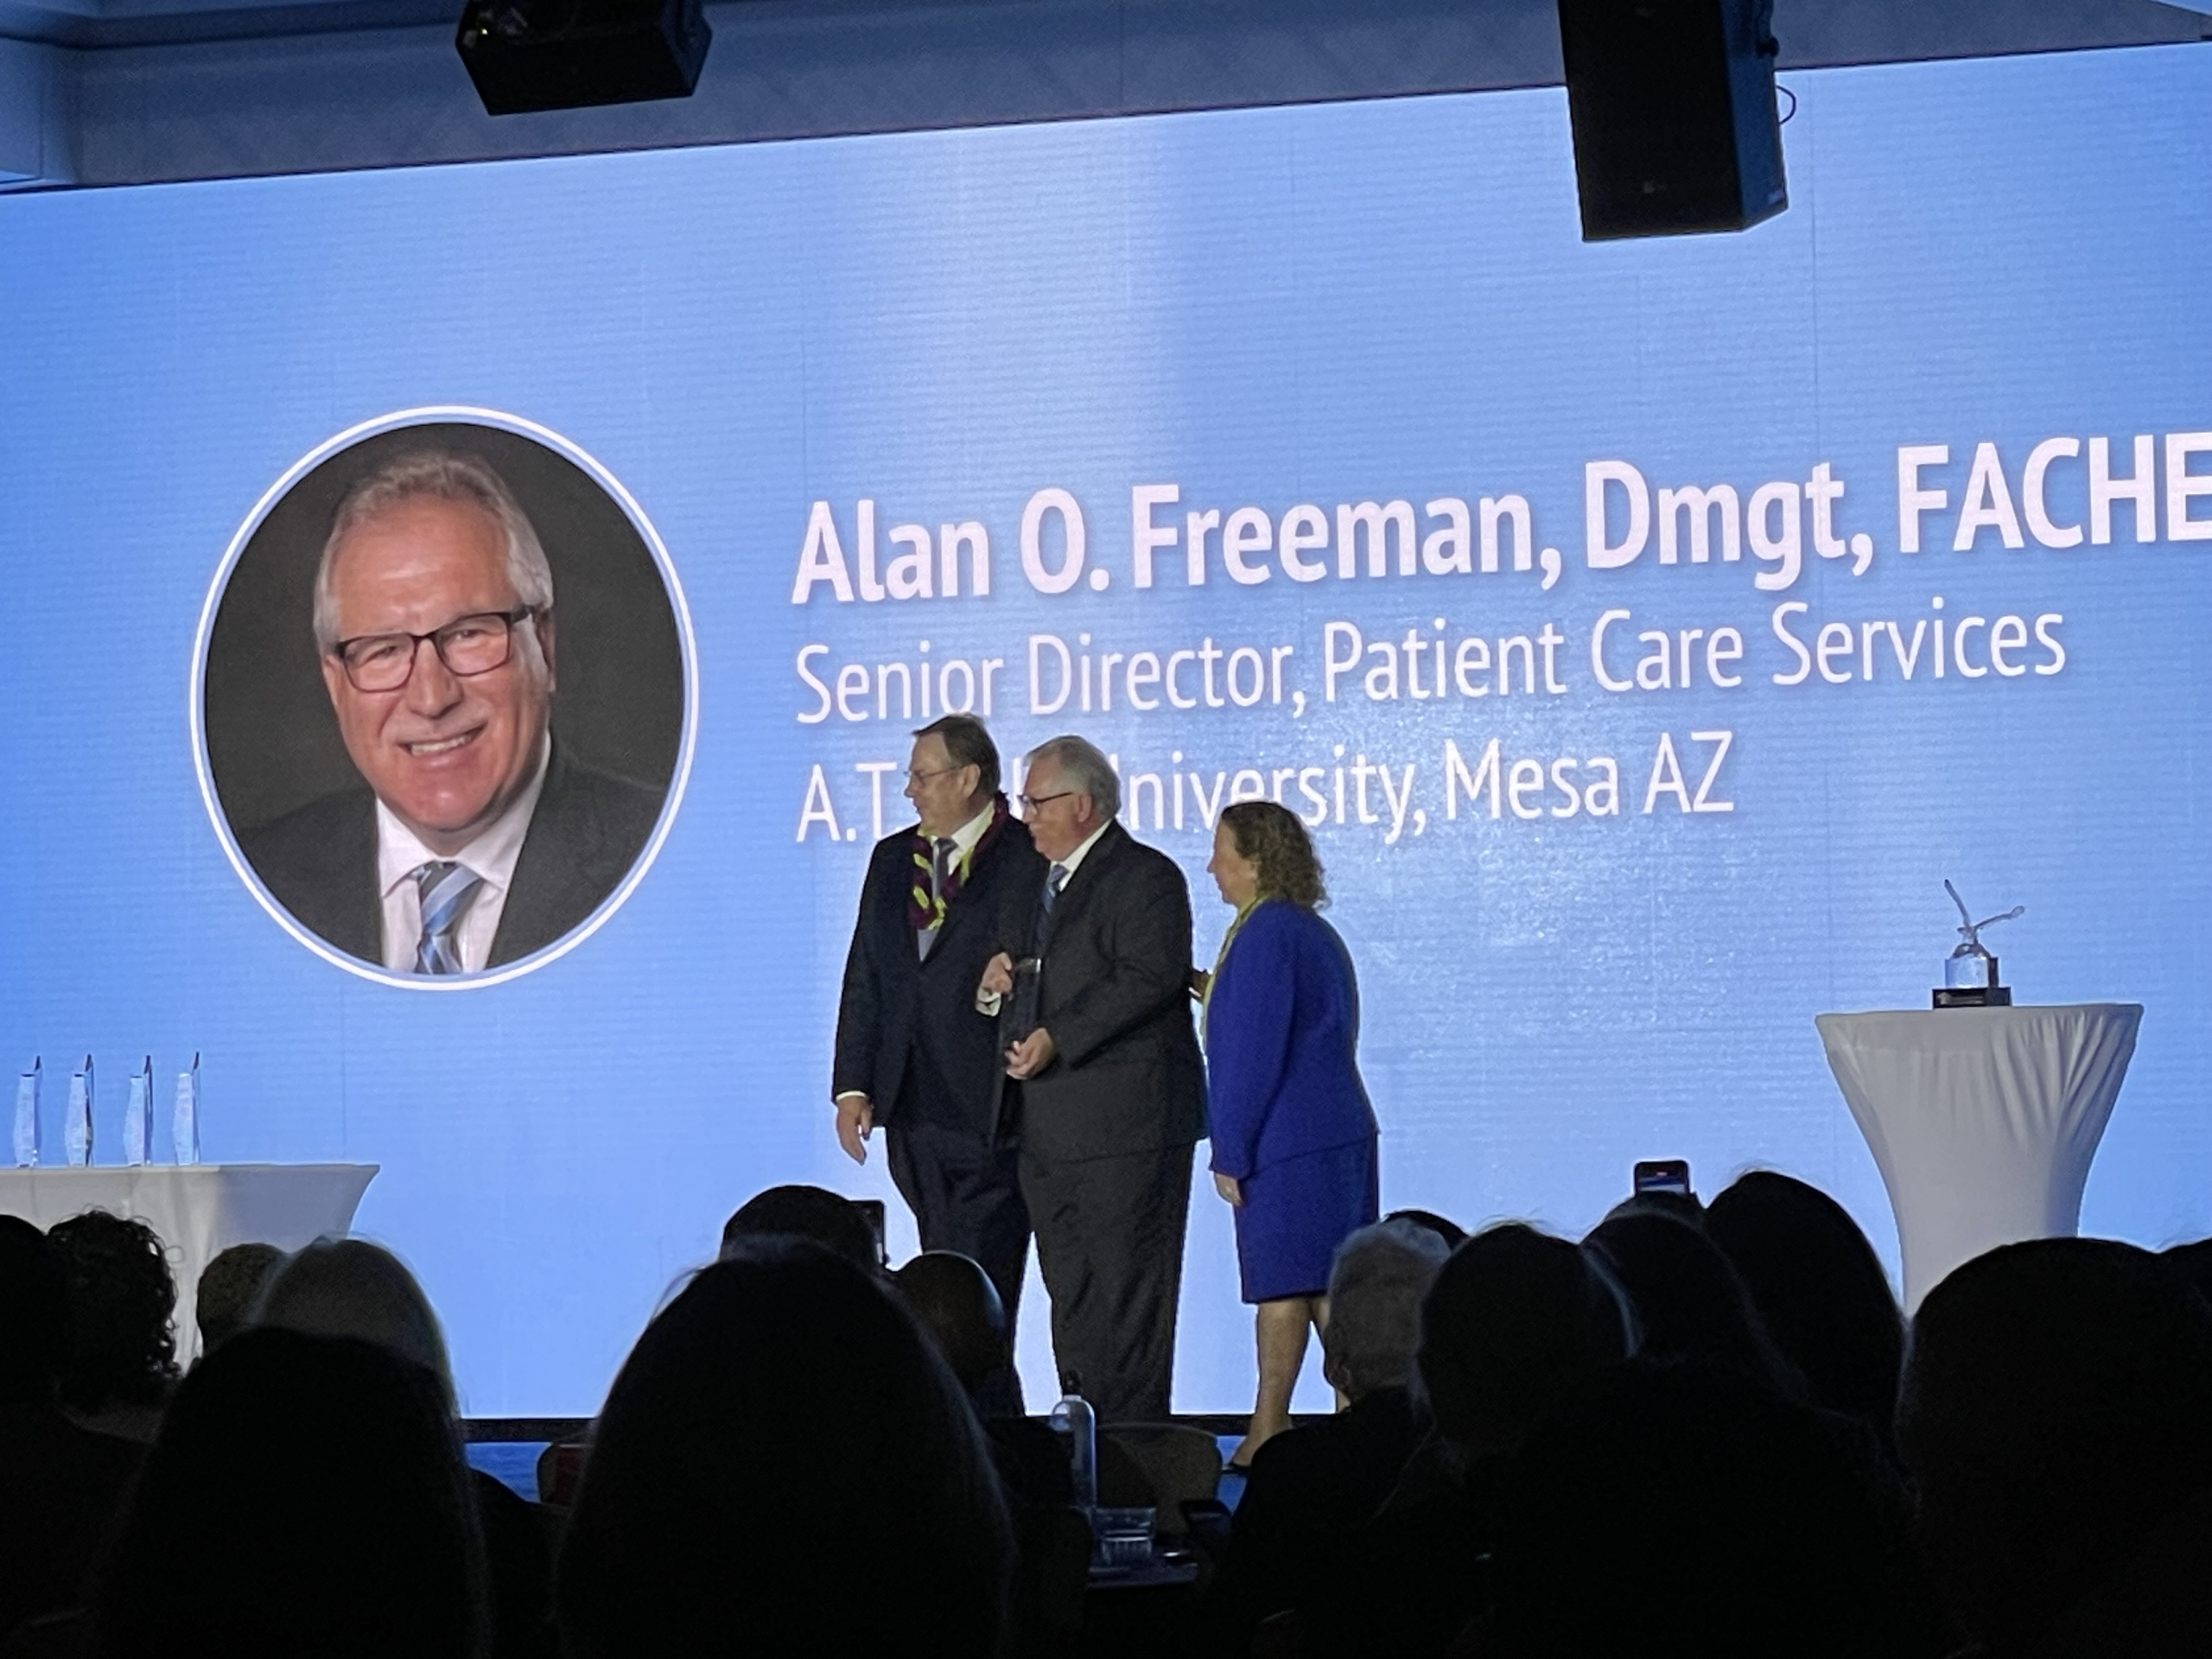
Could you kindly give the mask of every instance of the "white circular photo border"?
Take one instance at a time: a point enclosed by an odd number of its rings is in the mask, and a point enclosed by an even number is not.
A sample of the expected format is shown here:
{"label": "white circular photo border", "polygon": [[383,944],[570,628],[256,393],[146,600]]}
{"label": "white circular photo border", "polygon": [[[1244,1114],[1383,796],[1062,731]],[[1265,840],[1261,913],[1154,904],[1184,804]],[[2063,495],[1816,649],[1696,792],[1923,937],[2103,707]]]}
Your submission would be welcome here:
{"label": "white circular photo border", "polygon": [[[192,659],[187,697],[191,747],[201,797],[229,863],[262,908],[294,939],[330,964],[376,983],[413,991],[468,991],[495,986],[527,975],[563,957],[589,938],[620,908],[652,866],[677,814],[694,759],[698,715],[697,649],[689,608],[674,564],[657,529],[626,487],[601,461],[569,439],[541,424],[509,412],[467,405],[435,405],[406,409],[362,422],[329,438],[297,461],[257,500],[227,546],[203,603]],[[342,952],[299,922],[274,899],[242,854],[213,786],[204,721],[204,681],[213,621],[236,564],[266,516],[306,474],[334,455],[377,435],[409,427],[450,423],[501,429],[536,441],[577,466],[616,502],[645,542],[661,578],[676,620],[683,662],[684,702],[682,739],[677,765],[654,830],[623,880],[582,924],[537,952],[493,969],[454,976],[401,974]]]}

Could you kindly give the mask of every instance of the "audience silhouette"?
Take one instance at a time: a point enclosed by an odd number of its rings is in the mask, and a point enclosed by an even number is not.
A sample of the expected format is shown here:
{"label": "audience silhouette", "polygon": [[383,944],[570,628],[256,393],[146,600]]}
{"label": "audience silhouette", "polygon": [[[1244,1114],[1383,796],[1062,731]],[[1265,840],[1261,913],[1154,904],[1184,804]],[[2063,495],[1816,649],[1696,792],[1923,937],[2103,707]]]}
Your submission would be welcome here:
{"label": "audience silhouette", "polygon": [[145,1224],[92,1211],[51,1230],[0,1216],[0,1658],[181,1654],[545,1659],[688,1652],[1070,1654],[1105,1645],[1243,1656],[1536,1659],[1625,1651],[1859,1659],[2120,1659],[2204,1650],[2212,1623],[2212,1242],[2152,1253],[2103,1240],[2052,1239],[2005,1247],[1956,1269],[1905,1323],[1872,1246],[1833,1198],[1785,1174],[1750,1173],[1704,1206],[1686,1195],[1624,1202],[1579,1244],[1510,1222],[1466,1236],[1441,1216],[1404,1211],[1348,1237],[1333,1264],[1322,1368],[1341,1408],[1275,1437],[1257,1456],[1231,1518],[1192,1510],[1192,1537],[1214,1570],[1141,1619],[1085,1596],[1090,1528],[1072,1497],[1065,1441],[1020,1409],[1003,1307],[976,1262],[929,1252],[887,1274],[861,1210],[822,1188],[773,1187],[730,1217],[720,1261],[692,1275],[637,1340],[590,1434],[556,1572],[540,1511],[465,1462],[445,1336],[422,1286],[391,1252],[357,1239],[227,1250],[201,1277],[202,1360],[177,1382],[169,1268]]}
{"label": "audience silhouette", "polygon": [[35,1226],[14,1216],[0,1216],[0,1637],[32,1618],[79,1605],[86,1576],[118,1502],[144,1453],[137,1443],[81,1428],[61,1412],[54,1393],[67,1341],[67,1282],[60,1256]]}
{"label": "audience silhouette", "polygon": [[485,1651],[481,1560],[458,1443],[436,1381],[427,1371],[368,1343],[265,1328],[238,1334],[194,1370],[170,1403],[96,1593],[93,1650],[104,1659],[162,1659],[175,1654],[226,1655],[227,1659],[366,1659],[405,1654],[426,1659],[471,1659]]}
{"label": "audience silhouette", "polygon": [[1808,1184],[1775,1172],[1758,1171],[1743,1175],[1714,1198],[1707,1213],[1706,1231],[1741,1276],[1769,1338],[1802,1378],[1811,1403],[1866,1422],[1886,1446],[1893,1443],[1892,1423],[1904,1341],[1904,1319],[1882,1265],[1865,1236],[1840,1204]]}
{"label": "audience silhouette", "polygon": [[[410,1270],[393,1254],[368,1240],[325,1238],[281,1261],[265,1281],[251,1317],[255,1325],[369,1342],[418,1368],[434,1382],[449,1414],[457,1405],[446,1344],[437,1317]],[[543,1529],[526,1503],[495,1478],[471,1469],[467,1482],[483,1543],[490,1617],[490,1651],[495,1659],[549,1659],[555,1648],[551,1616],[551,1566]]]}
{"label": "audience silhouette", "polygon": [[882,1255],[868,1219],[852,1201],[819,1187],[800,1184],[772,1186],[752,1198],[727,1220],[721,1236],[725,1255],[741,1240],[764,1236],[800,1237],[809,1240],[872,1274],[883,1267]]}
{"label": "audience silhouette", "polygon": [[263,1243],[245,1243],[232,1245],[218,1253],[202,1271],[196,1287],[194,1318],[200,1333],[203,1356],[249,1326],[252,1308],[272,1270],[285,1259],[283,1250]]}
{"label": "audience silhouette", "polygon": [[172,1320],[177,1295],[162,1243],[145,1222],[92,1210],[55,1224],[47,1235],[62,1263],[67,1281],[68,1336],[58,1386],[63,1404],[85,1426],[150,1441],[177,1374]]}
{"label": "audience silhouette", "polygon": [[1986,1656],[2202,1652],[2212,1622],[2212,1308],[2167,1262],[2126,1243],[2054,1238],[2006,1246],[1961,1267],[1927,1295],[1913,1321],[1897,1421],[1899,1451],[1919,1490],[1922,1542],[1928,1564],[1949,1605]]}
{"label": "audience silhouette", "polygon": [[1676,1653],[1713,1659],[1901,1659],[1914,1653],[1905,1601],[1892,1581],[1883,1522],[1861,1480],[1815,1414],[1731,1365],[1642,1360],[1591,1378],[1537,1425],[1508,1467],[1500,1507],[1492,1579],[1497,1598],[1478,1649],[1488,1659],[1580,1659],[1598,1654]]}
{"label": "audience silhouette", "polygon": [[560,1560],[557,1598],[562,1632],[574,1659],[696,1651],[742,1631],[749,1649],[765,1654],[897,1652],[925,1637],[938,1652],[991,1655],[1004,1632],[1012,1561],[1007,1516],[971,1413],[946,1363],[877,1277],[806,1242],[765,1237],[734,1241],[646,1327],[617,1377],[601,1413]]}

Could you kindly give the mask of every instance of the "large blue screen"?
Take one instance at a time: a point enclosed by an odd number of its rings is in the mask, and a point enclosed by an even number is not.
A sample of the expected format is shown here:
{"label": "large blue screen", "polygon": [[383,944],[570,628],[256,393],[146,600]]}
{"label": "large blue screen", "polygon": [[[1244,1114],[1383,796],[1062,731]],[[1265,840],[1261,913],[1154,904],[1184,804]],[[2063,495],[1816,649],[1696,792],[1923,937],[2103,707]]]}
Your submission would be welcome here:
{"label": "large blue screen", "polygon": [[[175,1068],[202,1051],[207,1159],[378,1162],[358,1223],[416,1264],[448,1322],[467,1408],[480,1414],[586,1413],[671,1280],[711,1254],[723,1216],[763,1184],[798,1179],[891,1198],[880,1154],[857,1171],[835,1148],[827,1096],[836,989],[868,842],[899,823],[906,732],[946,706],[984,709],[1007,751],[1076,728],[1117,757],[1134,830],[1185,864],[1207,962],[1227,918],[1201,868],[1223,801],[1276,795],[1313,821],[1364,994],[1363,1067],[1382,1120],[1384,1203],[1582,1230],[1624,1192],[1634,1159],[1687,1156],[1706,1191],[1757,1163],[1835,1192],[1894,1262],[1889,1205],[1813,1029],[1824,1010],[1923,1006],[1953,938],[1946,876],[1981,911],[2027,905],[1997,939],[2024,1001],[2142,1001],[2142,1040],[2087,1192],[2084,1228],[2157,1244],[2211,1229],[2212,864],[2202,850],[2212,758],[2212,48],[1803,73],[1786,136],[1790,210],[1742,236],[1588,246],[1579,241],[1564,94],[1549,91],[0,200],[0,544],[10,601],[0,670],[0,1040],[12,1054]],[[574,950],[495,986],[431,996],[368,979],[305,949],[242,880],[204,798],[191,718],[201,616],[228,550],[272,486],[339,433],[411,409],[489,410],[556,434],[626,488],[663,544],[689,609],[696,749],[664,845],[624,906]],[[1176,1395],[1186,1410],[1245,1408],[1252,1369],[1225,1209],[1195,1193]],[[1033,1397],[1050,1385],[1037,1300],[1022,1350]]]}

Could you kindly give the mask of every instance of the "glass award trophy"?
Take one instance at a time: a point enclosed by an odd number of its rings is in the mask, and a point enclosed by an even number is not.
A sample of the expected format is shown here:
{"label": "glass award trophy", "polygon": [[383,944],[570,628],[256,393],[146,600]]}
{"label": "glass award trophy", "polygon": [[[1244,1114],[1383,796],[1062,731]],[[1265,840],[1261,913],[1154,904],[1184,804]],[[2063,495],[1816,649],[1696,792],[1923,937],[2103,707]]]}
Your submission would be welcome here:
{"label": "glass award trophy", "polygon": [[1986,1007],[2010,1007],[2012,1002],[2011,990],[2000,982],[1999,959],[1981,943],[1981,931],[1997,923],[2016,918],[2024,913],[2024,905],[1975,922],[1951,882],[1947,879],[1943,885],[1959,912],[1961,925],[1956,930],[1961,941],[1944,963],[1944,984],[1931,993],[1935,1009]]}
{"label": "glass award trophy", "polygon": [[175,1088],[173,1123],[175,1158],[180,1166],[197,1166],[200,1161],[200,1141],[198,1121],[200,1055],[195,1052],[190,1071],[178,1073]]}
{"label": "glass award trophy", "polygon": [[145,1057],[141,1071],[130,1077],[123,1128],[123,1154],[125,1166],[138,1166],[149,1163],[151,1141],[151,1103],[155,1077],[149,1056]]}
{"label": "glass award trophy", "polygon": [[19,1076],[13,1130],[14,1162],[16,1167],[34,1167],[38,1164],[40,1149],[39,1102],[42,1072],[42,1059],[35,1056],[33,1069]]}
{"label": "glass award trophy", "polygon": [[1035,1029],[1038,1024],[1042,958],[1033,956],[1021,958],[1012,963],[1013,988],[1007,995],[1006,1021],[1001,1034],[1002,1046],[1011,1046],[1025,1040]]}
{"label": "glass award trophy", "polygon": [[92,1160],[93,1141],[92,1113],[94,1083],[93,1058],[88,1053],[82,1070],[72,1073],[65,1117],[64,1137],[65,1164],[73,1167],[88,1167]]}

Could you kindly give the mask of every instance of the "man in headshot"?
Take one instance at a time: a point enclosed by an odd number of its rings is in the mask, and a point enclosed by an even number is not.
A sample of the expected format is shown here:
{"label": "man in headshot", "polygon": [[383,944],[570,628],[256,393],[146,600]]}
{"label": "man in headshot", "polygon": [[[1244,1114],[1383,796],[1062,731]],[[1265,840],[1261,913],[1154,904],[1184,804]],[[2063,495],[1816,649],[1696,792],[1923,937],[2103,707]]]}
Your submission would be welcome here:
{"label": "man in headshot", "polygon": [[1011,1326],[1021,1292],[1031,1231],[1011,1137],[994,1116],[1000,1071],[996,1026],[974,1007],[975,985],[997,944],[997,915],[1011,893],[1033,898],[1046,869],[1001,791],[1001,758],[983,723],[969,715],[948,715],[915,733],[904,792],[920,820],[876,843],[864,882],[840,1000],[832,1085],[838,1141],[849,1157],[864,1163],[868,1137],[881,1125],[893,1180],[916,1217],[924,1251],[952,1251],[975,1259],[990,1276]]}
{"label": "man in headshot", "polygon": [[353,486],[337,509],[315,582],[314,626],[325,686],[361,785],[319,799],[240,836],[241,849],[274,895],[301,922],[341,950],[400,973],[437,976],[478,972],[531,954],[579,925],[625,877],[652,830],[663,792],[583,767],[553,741],[549,718],[556,690],[554,595],[550,568],[535,529],[504,481],[483,460],[455,451],[417,451],[389,461]]}
{"label": "man in headshot", "polygon": [[1010,894],[1000,914],[999,946],[979,984],[978,1006],[998,1008],[1003,1070],[1001,1115],[1019,1112],[1020,1184],[1036,1232],[1039,1266],[1052,1302],[1055,1356],[1064,1380],[1075,1379],[1103,1421],[1164,1421],[1170,1410],[1175,1328],[1194,1143],[1205,1135],[1205,1082],[1189,1006],[1192,925],[1187,885],[1173,859],[1134,840],[1118,823],[1119,782],[1105,756],[1081,737],[1058,736],[1032,753],[1021,804],[1036,850],[1048,866],[1041,883]]}

